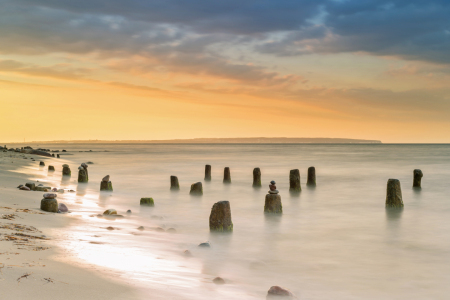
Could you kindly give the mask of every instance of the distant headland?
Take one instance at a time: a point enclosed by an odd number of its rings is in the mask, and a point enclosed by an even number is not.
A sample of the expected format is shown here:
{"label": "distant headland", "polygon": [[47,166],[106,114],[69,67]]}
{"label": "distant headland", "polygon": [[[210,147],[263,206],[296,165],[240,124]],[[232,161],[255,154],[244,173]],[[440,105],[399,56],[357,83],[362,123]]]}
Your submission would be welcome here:
{"label": "distant headland", "polygon": [[66,140],[44,141],[34,141],[29,143],[98,143],[141,143],[164,144],[239,144],[312,144],[381,144],[382,142],[378,140],[350,139],[346,138],[298,138],[276,137],[253,137],[249,138],[205,138],[183,139],[161,140]]}

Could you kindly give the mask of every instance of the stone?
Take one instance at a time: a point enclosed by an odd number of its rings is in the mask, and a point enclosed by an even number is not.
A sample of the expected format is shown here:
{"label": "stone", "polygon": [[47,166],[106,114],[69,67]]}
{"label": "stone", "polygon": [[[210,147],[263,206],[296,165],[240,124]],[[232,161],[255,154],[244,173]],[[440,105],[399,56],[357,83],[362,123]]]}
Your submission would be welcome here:
{"label": "stone", "polygon": [[117,211],[114,209],[109,209],[105,211],[104,210],[103,215],[117,215]]}
{"label": "stone", "polygon": [[420,188],[421,188],[421,180],[423,176],[423,174],[421,170],[419,169],[415,169],[413,172],[413,187]]}
{"label": "stone", "polygon": [[171,182],[170,190],[178,190],[180,189],[179,184],[178,178],[175,176],[170,176],[170,184]]}
{"label": "stone", "polygon": [[57,188],[53,188],[52,190],[51,188],[51,191],[56,192],[59,190]]}
{"label": "stone", "polygon": [[93,162],[89,161],[85,164],[95,164]]}
{"label": "stone", "polygon": [[89,168],[88,167],[86,163],[82,163],[81,166],[85,169]]}
{"label": "stone", "polygon": [[45,166],[45,163],[42,161],[40,161],[39,165],[41,166]]}
{"label": "stone", "polygon": [[109,230],[114,230],[114,227],[110,226],[105,229]]}
{"label": "stone", "polygon": [[55,170],[54,166],[50,166],[50,164],[48,167],[48,171],[55,171]]}
{"label": "stone", "polygon": [[39,191],[46,192],[52,189],[50,188],[52,187],[41,186],[37,186],[36,188],[35,186],[35,191]]}
{"label": "stone", "polygon": [[111,181],[105,182],[106,181],[101,181],[100,187],[100,191],[113,191],[112,185]]}
{"label": "stone", "polygon": [[205,175],[204,180],[207,181],[211,181],[211,165],[205,165]]}
{"label": "stone", "polygon": [[154,206],[154,202],[153,198],[141,198],[140,201],[140,205],[150,206],[152,207]]}
{"label": "stone", "polygon": [[64,213],[69,211],[67,206],[63,203],[59,203],[58,208],[58,213]]}
{"label": "stone", "polygon": [[282,213],[282,209],[281,196],[278,194],[267,194],[265,198],[265,202],[264,211],[266,213],[273,213],[280,214]]}
{"label": "stone", "polygon": [[165,232],[165,230],[163,228],[159,227],[158,226],[155,230],[158,232]]}
{"label": "stone", "polygon": [[225,280],[224,279],[220,277],[217,277],[213,279],[213,282],[216,284],[225,284]]}
{"label": "stone", "polygon": [[40,209],[44,211],[57,213],[58,211],[58,203],[56,199],[45,199],[45,198],[41,200],[41,204]]}
{"label": "stone", "polygon": [[211,210],[210,217],[209,221],[210,231],[225,232],[233,232],[233,225],[231,216],[231,212],[230,205],[229,201],[219,201],[213,205]]}
{"label": "stone", "polygon": [[58,189],[57,192],[60,193],[64,193],[64,189]]}
{"label": "stone", "polygon": [[29,187],[25,186],[22,186],[18,189],[23,190],[30,191],[31,189]]}
{"label": "stone", "polygon": [[144,230],[145,229],[144,226],[140,226],[136,229],[140,230]]}
{"label": "stone", "polygon": [[190,195],[199,196],[203,195],[203,191],[202,184],[201,182],[198,182],[193,184],[192,183],[190,191]]}
{"label": "stone", "polygon": [[186,256],[191,257],[192,255],[192,253],[188,250],[186,250],[182,253]]}
{"label": "stone", "polygon": [[229,184],[230,182],[231,184],[231,176],[230,169],[229,167],[225,167],[224,170],[224,174],[223,183]]}
{"label": "stone", "polygon": [[316,186],[316,178],[315,167],[309,167],[308,169],[307,186]]}
{"label": "stone", "polygon": [[105,175],[107,176],[103,177],[102,181],[104,182],[108,182],[110,179],[110,175]]}
{"label": "stone", "polygon": [[205,243],[201,243],[197,246],[207,248],[211,247],[210,243],[208,242],[203,242]]}
{"label": "stone", "polygon": [[63,149],[62,152],[67,152],[67,151]]}
{"label": "stone", "polygon": [[21,188],[23,185],[22,184],[17,187],[17,188]]}
{"label": "stone", "polygon": [[51,193],[46,193],[43,195],[44,199],[53,199],[57,198],[57,194]]}
{"label": "stone", "polygon": [[35,190],[36,188],[35,183],[26,183],[25,186],[29,188],[31,189],[29,190]]}
{"label": "stone", "polygon": [[298,169],[297,169],[290,170],[289,180],[290,184],[289,192],[299,192],[301,191],[300,180],[300,173]]}
{"label": "stone", "polygon": [[399,208],[404,206],[402,199],[401,187],[400,182],[398,179],[389,179],[387,183],[386,205],[386,207],[388,207]]}
{"label": "stone", "polygon": [[81,166],[77,169],[79,169],[78,176],[78,182],[80,183],[84,183],[88,182],[88,174],[86,169]]}
{"label": "stone", "polygon": [[126,213],[132,213],[132,211],[131,210],[127,210]]}
{"label": "stone", "polygon": [[253,173],[253,182],[252,186],[257,188],[262,186],[261,183],[261,173],[260,168],[254,168]]}
{"label": "stone", "polygon": [[176,233],[177,232],[175,228],[170,228],[166,230],[168,231],[166,232],[171,233]]}
{"label": "stone", "polygon": [[63,166],[62,175],[65,176],[69,176],[71,175],[71,171],[69,165],[65,164]]}
{"label": "stone", "polygon": [[295,298],[295,296],[288,290],[279,286],[272,286],[268,291],[267,297],[269,298],[274,297],[292,298]]}
{"label": "stone", "polygon": [[269,190],[268,193],[271,194],[278,194],[279,192],[276,188],[276,183],[275,181],[271,181],[269,186]]}

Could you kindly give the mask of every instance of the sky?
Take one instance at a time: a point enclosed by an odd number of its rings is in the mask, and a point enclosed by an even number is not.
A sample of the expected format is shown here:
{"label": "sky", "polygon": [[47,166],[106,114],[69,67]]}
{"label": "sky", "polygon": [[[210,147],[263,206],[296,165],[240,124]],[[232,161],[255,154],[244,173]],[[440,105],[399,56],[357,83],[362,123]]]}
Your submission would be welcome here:
{"label": "sky", "polygon": [[126,0],[0,0],[0,141],[11,142],[61,140],[144,140],[231,137],[316,137],[374,139],[389,143],[450,143],[450,1],[422,0],[411,1],[359,0]]}

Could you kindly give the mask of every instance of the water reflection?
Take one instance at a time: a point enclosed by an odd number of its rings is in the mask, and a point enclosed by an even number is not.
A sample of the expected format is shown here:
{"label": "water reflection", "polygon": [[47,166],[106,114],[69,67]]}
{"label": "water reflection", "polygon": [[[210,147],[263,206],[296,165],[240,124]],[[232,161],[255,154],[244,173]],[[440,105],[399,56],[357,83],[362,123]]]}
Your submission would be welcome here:
{"label": "water reflection", "polygon": [[77,196],[82,196],[86,195],[87,188],[88,184],[86,183],[78,183],[76,193]]}
{"label": "water reflection", "polygon": [[63,187],[68,187],[70,182],[71,176],[69,175],[63,175],[61,179],[61,184],[59,184]]}

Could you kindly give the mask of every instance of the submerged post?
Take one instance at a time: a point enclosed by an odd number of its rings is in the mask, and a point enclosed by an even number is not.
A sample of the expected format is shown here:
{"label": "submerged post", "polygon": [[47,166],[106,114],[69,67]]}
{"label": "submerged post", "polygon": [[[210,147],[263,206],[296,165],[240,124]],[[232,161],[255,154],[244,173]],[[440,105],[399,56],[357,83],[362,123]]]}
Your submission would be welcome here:
{"label": "submerged post", "polygon": [[178,178],[175,176],[170,176],[170,180],[171,184],[170,190],[178,190],[180,189],[179,184]]}
{"label": "submerged post", "polygon": [[205,165],[205,176],[204,180],[207,181],[211,181],[211,165]]}
{"label": "submerged post", "polygon": [[42,161],[40,161],[39,166],[45,166],[45,163]]}
{"label": "submerged post", "polygon": [[53,172],[51,171],[55,171],[55,170],[54,166],[49,165],[48,167],[48,171]]}
{"label": "submerged post", "polygon": [[233,225],[231,217],[231,212],[230,205],[229,201],[219,201],[213,205],[211,210],[210,217],[209,221],[210,231],[229,232],[233,231]]}
{"label": "submerged post", "polygon": [[389,179],[387,183],[386,208],[387,207],[392,207],[396,208],[403,207],[404,205],[402,199],[401,187],[400,182],[398,179]]}
{"label": "submerged post", "polygon": [[100,186],[100,191],[113,191],[112,184],[113,183],[109,180],[110,178],[109,174],[102,179]]}
{"label": "submerged post", "polygon": [[298,169],[297,169],[290,170],[289,180],[290,184],[289,192],[299,192],[301,191],[300,178],[300,173]]}
{"label": "submerged post", "polygon": [[271,181],[269,186],[270,190],[269,189],[267,196],[266,194],[265,201],[264,212],[267,213],[274,213],[281,214],[282,212],[281,196],[278,194],[279,192],[276,188],[276,183],[275,181]]}
{"label": "submerged post", "polygon": [[202,183],[200,182],[198,182],[191,185],[190,195],[199,196],[203,195]]}
{"label": "submerged post", "polygon": [[254,168],[253,173],[253,187],[261,187],[261,173],[260,168]]}
{"label": "submerged post", "polygon": [[224,170],[224,176],[223,183],[231,183],[231,178],[230,169],[229,167],[225,167]]}
{"label": "submerged post", "polygon": [[421,180],[423,176],[423,174],[421,170],[419,169],[415,169],[413,172],[413,177],[414,175],[413,182],[413,187],[421,188]]}
{"label": "submerged post", "polygon": [[316,180],[315,167],[309,167],[308,169],[307,186],[316,186]]}

